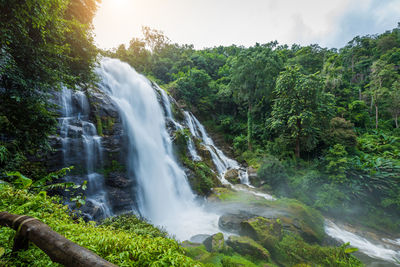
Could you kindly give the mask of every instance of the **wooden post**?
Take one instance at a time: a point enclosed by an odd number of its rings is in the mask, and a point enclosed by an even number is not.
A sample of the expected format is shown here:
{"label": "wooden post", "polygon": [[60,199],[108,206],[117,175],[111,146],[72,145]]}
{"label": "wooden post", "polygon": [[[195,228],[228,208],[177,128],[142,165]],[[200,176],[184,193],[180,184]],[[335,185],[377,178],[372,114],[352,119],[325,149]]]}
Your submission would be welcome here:
{"label": "wooden post", "polygon": [[28,248],[28,242],[30,241],[40,248],[49,256],[52,261],[56,262],[68,267],[115,267],[117,266],[105,260],[89,250],[78,245],[67,239],[63,236],[52,230],[49,226],[34,218],[29,216],[14,215],[7,212],[0,212],[0,226],[4,226],[12,228],[17,231],[14,241],[13,251],[16,251]]}

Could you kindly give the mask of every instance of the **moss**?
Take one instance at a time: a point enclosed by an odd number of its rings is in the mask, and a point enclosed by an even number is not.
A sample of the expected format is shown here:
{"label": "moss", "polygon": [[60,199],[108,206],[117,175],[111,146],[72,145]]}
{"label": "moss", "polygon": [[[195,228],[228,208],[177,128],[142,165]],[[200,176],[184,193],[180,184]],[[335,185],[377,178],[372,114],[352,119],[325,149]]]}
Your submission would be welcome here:
{"label": "moss", "polygon": [[227,241],[227,244],[233,248],[236,252],[242,255],[247,255],[263,260],[267,260],[270,258],[270,254],[267,249],[266,249],[258,243],[249,237],[245,236],[230,236]]}
{"label": "moss", "polygon": [[241,235],[246,235],[252,238],[265,247],[270,250],[274,248],[282,238],[282,224],[280,219],[267,219],[263,217],[257,217],[248,220],[241,223]]}
{"label": "moss", "polygon": [[296,265],[303,266],[334,266],[341,267],[364,266],[361,262],[349,253],[346,253],[345,246],[337,247],[323,247],[316,245],[311,245],[303,241],[300,237],[292,235],[285,235],[280,243],[276,247],[273,253],[273,257],[282,265],[287,266],[292,266]]}
{"label": "moss", "polygon": [[234,191],[231,189],[223,187],[217,187],[212,189],[212,194],[209,196],[210,200],[216,200],[226,202],[231,202],[245,204],[253,204],[258,205],[269,206],[273,204],[273,201],[266,200],[265,198],[241,191]]}
{"label": "moss", "polygon": [[115,172],[124,172],[126,171],[126,167],[120,163],[120,162],[116,160],[112,160],[110,164],[104,167],[103,169],[99,170],[98,171],[104,175],[106,177],[108,177],[110,173]]}
{"label": "moss", "polygon": [[96,126],[97,132],[99,136],[103,136],[103,127],[102,120],[100,116],[96,114]]}
{"label": "moss", "polygon": [[225,246],[224,237],[222,233],[217,233],[207,238],[203,243],[208,251],[211,252],[220,252],[224,250],[225,248]]}
{"label": "moss", "polygon": [[171,105],[171,111],[173,115],[173,117],[179,121],[183,121],[185,119],[184,115],[182,111],[177,105],[175,102],[172,102]]}
{"label": "moss", "polygon": [[106,117],[104,118],[105,122],[105,128],[108,132],[112,132],[114,124],[115,124],[115,118],[110,117]]}
{"label": "moss", "polygon": [[288,223],[292,225],[295,225],[300,228],[302,233],[302,237],[306,239],[306,241],[313,242],[321,242],[325,237],[324,225],[324,221],[322,215],[317,210],[310,207],[296,200],[292,199],[280,199],[275,201],[272,205],[280,208],[288,212],[288,216],[281,219],[283,223]]}
{"label": "moss", "polygon": [[[274,266],[273,264],[267,265],[267,261],[264,261],[246,256],[243,256],[230,250],[227,250],[222,253],[216,252],[211,253],[207,251],[204,245],[193,246],[193,243],[187,242],[185,240],[184,244],[186,252],[186,255],[190,257],[195,260],[202,262],[206,266],[212,266],[229,267],[244,266],[248,267],[265,266]],[[186,245],[185,243],[191,243]]]}
{"label": "moss", "polygon": [[188,129],[177,131],[174,134],[174,138],[175,150],[180,161],[180,162],[192,172],[192,174],[189,178],[189,182],[193,190],[197,193],[201,195],[209,195],[211,192],[211,188],[220,184],[219,180],[208,164],[202,161],[192,161],[189,157],[188,153],[187,148],[188,141],[190,137],[190,133]]}

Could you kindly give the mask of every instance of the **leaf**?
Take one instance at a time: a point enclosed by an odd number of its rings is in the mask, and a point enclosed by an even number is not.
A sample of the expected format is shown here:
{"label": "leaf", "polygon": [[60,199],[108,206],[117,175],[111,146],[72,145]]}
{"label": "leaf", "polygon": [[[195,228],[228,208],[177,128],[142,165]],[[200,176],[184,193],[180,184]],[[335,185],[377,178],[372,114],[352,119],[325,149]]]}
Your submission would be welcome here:
{"label": "leaf", "polygon": [[346,248],[345,251],[345,253],[350,254],[351,253],[356,252],[360,249],[356,248]]}
{"label": "leaf", "polygon": [[5,253],[5,248],[1,247],[0,248],[0,259]]}
{"label": "leaf", "polygon": [[26,177],[19,172],[17,171],[13,172],[7,172],[6,175],[10,177],[14,177],[13,176],[19,177],[13,182],[13,184],[22,189],[26,189],[30,187],[32,185],[32,181],[31,179]]}

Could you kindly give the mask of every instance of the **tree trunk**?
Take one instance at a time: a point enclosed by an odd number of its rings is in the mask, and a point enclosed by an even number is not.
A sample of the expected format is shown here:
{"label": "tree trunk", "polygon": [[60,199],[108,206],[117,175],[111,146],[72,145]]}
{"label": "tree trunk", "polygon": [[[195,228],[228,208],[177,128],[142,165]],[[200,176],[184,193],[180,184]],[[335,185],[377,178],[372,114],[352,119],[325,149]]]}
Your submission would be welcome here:
{"label": "tree trunk", "polygon": [[249,99],[248,114],[248,132],[247,136],[248,142],[248,148],[251,152],[252,150],[252,144],[253,126],[252,109],[252,105],[250,100]]}
{"label": "tree trunk", "polygon": [[395,122],[396,128],[399,128],[398,121],[398,114],[396,114],[395,117]]}
{"label": "tree trunk", "polygon": [[378,106],[375,102],[375,111],[376,115],[375,113],[376,125],[376,129],[378,129]]}
{"label": "tree trunk", "polygon": [[297,119],[298,134],[297,134],[296,138],[295,155],[298,158],[300,158],[300,138],[301,128],[301,124],[299,119]]}
{"label": "tree trunk", "polygon": [[52,261],[56,262],[68,267],[115,267],[117,266],[107,261],[85,248],[81,247],[57,233],[53,231],[50,227],[38,220],[32,217],[16,215],[5,212],[0,212],[0,225],[12,228],[17,231],[14,241],[13,251],[16,251],[28,248],[28,242],[31,241],[48,255]]}

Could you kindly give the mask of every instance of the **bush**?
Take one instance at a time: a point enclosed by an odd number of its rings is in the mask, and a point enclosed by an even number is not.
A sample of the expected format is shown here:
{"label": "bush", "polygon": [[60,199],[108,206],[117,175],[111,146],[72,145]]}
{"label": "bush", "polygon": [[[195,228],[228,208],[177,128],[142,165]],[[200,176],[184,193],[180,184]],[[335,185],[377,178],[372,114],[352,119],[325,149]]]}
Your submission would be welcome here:
{"label": "bush", "polygon": [[284,166],[283,165],[279,160],[275,158],[270,156],[271,157],[264,158],[262,161],[261,167],[259,168],[258,173],[259,178],[269,184],[272,188],[276,188],[281,184],[283,184],[287,182],[287,177],[288,179],[287,173]]}

